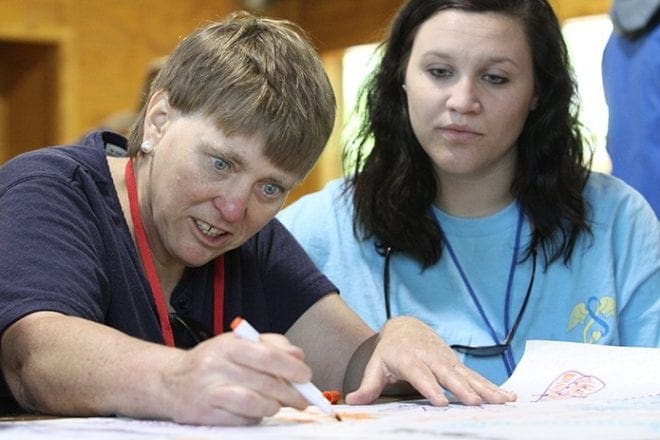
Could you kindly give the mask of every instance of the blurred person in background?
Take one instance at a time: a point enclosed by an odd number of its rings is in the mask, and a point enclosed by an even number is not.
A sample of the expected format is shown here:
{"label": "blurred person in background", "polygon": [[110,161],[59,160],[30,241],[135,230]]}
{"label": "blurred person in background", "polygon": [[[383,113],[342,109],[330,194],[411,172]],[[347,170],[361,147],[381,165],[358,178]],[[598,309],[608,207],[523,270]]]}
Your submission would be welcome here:
{"label": "blurred person in background", "polygon": [[603,84],[609,115],[607,138],[607,150],[612,162],[612,174],[622,179],[635,188],[649,201],[658,218],[660,215],[660,0],[614,0],[610,13],[613,25],[613,31],[603,52],[602,71]]}

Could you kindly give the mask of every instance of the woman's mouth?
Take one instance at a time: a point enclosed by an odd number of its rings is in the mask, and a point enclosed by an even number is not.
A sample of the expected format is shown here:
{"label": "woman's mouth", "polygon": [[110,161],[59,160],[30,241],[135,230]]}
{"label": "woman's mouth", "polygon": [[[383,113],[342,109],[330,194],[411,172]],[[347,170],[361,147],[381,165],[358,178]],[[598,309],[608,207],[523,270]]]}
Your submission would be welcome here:
{"label": "woman's mouth", "polygon": [[196,218],[195,222],[197,225],[199,230],[204,234],[210,237],[214,238],[220,236],[224,232],[220,230],[207,223],[197,219]]}
{"label": "woman's mouth", "polygon": [[444,138],[453,143],[460,144],[465,144],[470,143],[482,137],[481,133],[474,131],[466,127],[460,126],[456,126],[452,125],[450,126],[446,126],[441,128],[441,132]]}

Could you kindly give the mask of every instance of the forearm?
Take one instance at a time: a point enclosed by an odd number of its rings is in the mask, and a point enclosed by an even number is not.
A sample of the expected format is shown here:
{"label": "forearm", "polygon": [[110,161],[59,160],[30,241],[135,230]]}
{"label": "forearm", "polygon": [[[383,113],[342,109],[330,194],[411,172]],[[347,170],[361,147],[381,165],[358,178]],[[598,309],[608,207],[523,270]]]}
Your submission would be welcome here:
{"label": "forearm", "polygon": [[163,368],[178,355],[179,351],[133,338],[111,328],[81,319],[48,312],[41,312],[23,318],[6,330],[2,338],[2,365],[4,374],[12,392],[21,405],[30,410],[46,413],[64,415],[107,415],[122,414],[137,417],[169,418],[165,411],[170,407],[163,382]]}
{"label": "forearm", "polygon": [[[337,294],[331,294],[323,298],[311,307],[301,316],[286,334],[290,341],[304,350],[306,363],[313,369],[313,381],[319,388],[341,390],[348,373],[347,367],[357,348],[374,333],[345,304]],[[357,372],[360,376],[357,380],[361,379],[361,372]]]}

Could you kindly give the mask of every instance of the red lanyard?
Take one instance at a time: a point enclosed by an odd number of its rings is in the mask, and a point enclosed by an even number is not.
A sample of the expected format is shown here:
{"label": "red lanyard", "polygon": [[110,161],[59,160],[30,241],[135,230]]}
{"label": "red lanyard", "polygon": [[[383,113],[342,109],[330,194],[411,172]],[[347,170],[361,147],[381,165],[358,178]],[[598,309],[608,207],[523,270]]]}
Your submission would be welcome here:
{"label": "red lanyard", "polygon": [[[156,306],[165,344],[169,346],[175,346],[167,305],[153,260],[140,214],[132,159],[128,159],[125,170],[125,176],[131,216],[133,224],[135,238],[141,261],[151,288]],[[214,306],[213,329],[215,335],[222,333],[223,327],[224,281],[224,263],[222,255],[215,259],[214,286]]]}

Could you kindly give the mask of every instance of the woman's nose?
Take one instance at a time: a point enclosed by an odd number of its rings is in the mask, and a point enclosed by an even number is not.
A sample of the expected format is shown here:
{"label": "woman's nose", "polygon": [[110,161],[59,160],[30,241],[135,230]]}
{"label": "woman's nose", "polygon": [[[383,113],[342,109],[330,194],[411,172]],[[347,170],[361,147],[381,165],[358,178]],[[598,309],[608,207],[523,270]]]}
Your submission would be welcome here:
{"label": "woman's nose", "polygon": [[214,206],[219,210],[224,220],[230,223],[236,223],[241,221],[245,216],[247,209],[247,194],[243,191],[236,191],[224,194],[215,198],[213,202]]}
{"label": "woman's nose", "polygon": [[470,78],[462,78],[454,83],[450,88],[447,103],[448,108],[459,113],[478,113],[481,109],[481,103],[478,94],[477,85]]}

